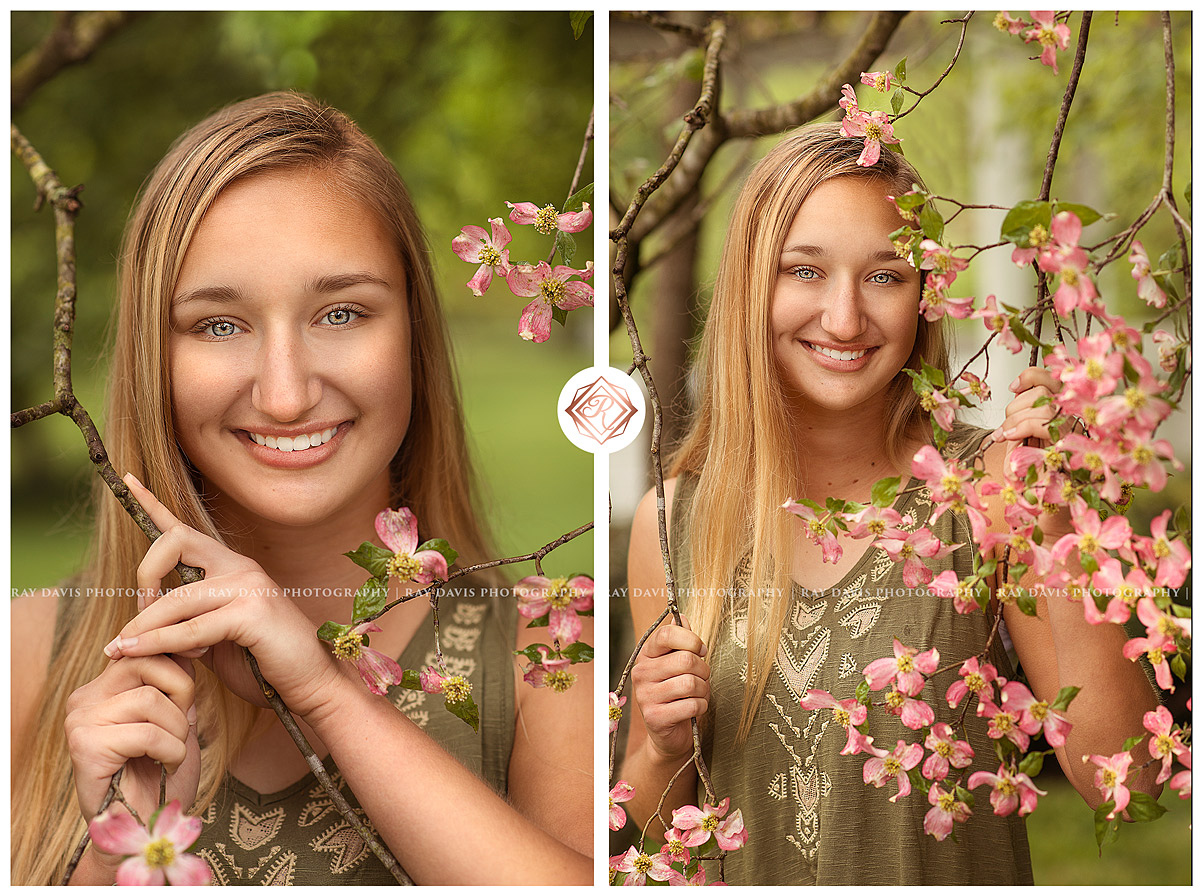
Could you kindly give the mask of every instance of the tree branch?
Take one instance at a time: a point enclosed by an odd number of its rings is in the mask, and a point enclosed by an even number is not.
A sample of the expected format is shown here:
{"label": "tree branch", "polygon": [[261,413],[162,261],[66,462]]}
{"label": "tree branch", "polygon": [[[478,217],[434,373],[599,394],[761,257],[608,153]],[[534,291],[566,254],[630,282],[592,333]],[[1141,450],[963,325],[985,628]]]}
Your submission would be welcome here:
{"label": "tree branch", "polygon": [[38,87],[52,78],[63,69],[86,60],[110,35],[124,27],[141,13],[128,11],[56,12],[55,27],[38,47],[28,52],[13,64],[11,71],[10,97],[11,111],[15,113]]}

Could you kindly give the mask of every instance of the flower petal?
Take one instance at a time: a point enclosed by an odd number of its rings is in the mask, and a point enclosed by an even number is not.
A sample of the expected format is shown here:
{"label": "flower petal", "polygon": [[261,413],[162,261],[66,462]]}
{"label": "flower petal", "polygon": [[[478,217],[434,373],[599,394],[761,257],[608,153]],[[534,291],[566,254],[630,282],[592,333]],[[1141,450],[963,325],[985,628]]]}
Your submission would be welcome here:
{"label": "flower petal", "polygon": [[173,886],[207,886],[211,883],[213,876],[211,869],[205,860],[196,855],[186,854],[177,854],[174,862],[165,869],[167,881]]}
{"label": "flower petal", "polygon": [[528,304],[523,310],[519,323],[519,335],[523,339],[537,343],[541,343],[549,340],[551,329],[552,313],[550,305],[539,299]]}
{"label": "flower petal", "polygon": [[386,547],[396,553],[412,553],[418,544],[416,516],[406,506],[397,510],[385,509],[377,515],[375,523],[376,532]]}
{"label": "flower petal", "polygon": [[112,806],[103,813],[93,818],[88,826],[90,836],[98,848],[113,855],[132,855],[140,852],[151,839],[149,833],[125,810]]}

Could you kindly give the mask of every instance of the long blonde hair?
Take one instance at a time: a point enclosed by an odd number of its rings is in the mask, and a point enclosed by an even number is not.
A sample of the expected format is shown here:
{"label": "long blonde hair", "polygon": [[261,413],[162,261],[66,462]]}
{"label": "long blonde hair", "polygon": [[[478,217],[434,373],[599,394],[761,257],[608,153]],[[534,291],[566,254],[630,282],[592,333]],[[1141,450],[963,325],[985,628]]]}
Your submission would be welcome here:
{"label": "long blonde hair", "polygon": [[[786,570],[775,558],[790,556],[795,535],[794,520],[779,509],[782,500],[802,487],[805,478],[792,439],[789,412],[770,337],[770,307],[784,240],[802,203],[820,185],[836,177],[874,178],[898,196],[922,180],[904,157],[883,147],[878,164],[866,169],[857,165],[863,141],[841,137],[837,123],[800,127],[771,150],[752,170],[734,205],[700,350],[701,396],[688,433],[671,460],[671,475],[690,474],[697,477],[694,499],[685,524],[690,530],[691,588],[690,617],[700,636],[710,645],[729,609],[727,599],[739,562],[748,555],[747,685],[736,739],[744,740],[762,696],[789,610],[791,587]],[[890,416],[884,449],[894,464],[904,470],[907,460],[901,456],[907,440],[926,426],[909,378],[901,371],[889,388]],[[919,358],[944,370],[948,357],[943,327],[920,318],[908,366],[919,365]]]}
{"label": "long blonde hair", "polygon": [[[406,274],[411,330],[412,423],[392,463],[392,506],[409,505],[421,521],[423,531],[436,532],[454,545],[466,564],[488,558],[488,541],[473,511],[473,478],[452,360],[432,273],[428,244],[407,192],[394,167],[376,146],[346,115],[306,95],[283,91],[245,100],[216,112],[179,138],[146,182],[126,228],[109,386],[106,446],[117,473],[134,472],[181,521],[220,540],[222,535],[205,509],[195,478],[175,441],[167,349],[169,305],[187,248],[206,211],[226,186],[254,174],[283,169],[314,169],[333,178],[346,195],[373,212],[391,237]],[[102,648],[136,612],[136,571],[148,546],[144,535],[98,480],[95,493],[97,524],[87,570],[79,581],[89,592],[60,596],[54,648],[40,713],[25,742],[29,763],[14,780],[13,884],[56,883],[82,830],[63,727],[67,698],[74,689],[97,677],[105,664]],[[203,757],[197,808],[205,806],[215,795],[234,753],[245,743],[258,711],[229,693],[201,664],[196,664],[198,721]]]}

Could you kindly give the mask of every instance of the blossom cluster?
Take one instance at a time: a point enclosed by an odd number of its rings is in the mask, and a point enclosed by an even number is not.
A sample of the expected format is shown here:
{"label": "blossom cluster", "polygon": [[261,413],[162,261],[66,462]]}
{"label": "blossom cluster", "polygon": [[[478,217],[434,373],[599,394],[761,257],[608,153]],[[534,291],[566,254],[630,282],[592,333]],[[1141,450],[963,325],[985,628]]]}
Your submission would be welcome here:
{"label": "blossom cluster", "polygon": [[566,691],[576,682],[577,676],[568,669],[574,663],[591,661],[593,655],[592,648],[579,640],[583,626],[580,616],[593,614],[594,581],[585,574],[551,579],[539,575],[523,578],[515,587],[519,614],[531,620],[529,627],[547,627],[553,644],[534,644],[518,652],[530,662],[525,669],[524,680],[533,687],[547,687],[559,693]]}
{"label": "blossom cluster", "polygon": [[1051,67],[1056,75],[1058,72],[1057,51],[1067,49],[1071,31],[1066,24],[1057,21],[1057,14],[1052,11],[1030,11],[1031,22],[1011,17],[1006,10],[996,14],[993,24],[997,29],[1013,35],[1020,35],[1026,43],[1035,43],[1042,47],[1039,59],[1043,64]]}
{"label": "blossom cluster", "polygon": [[452,241],[452,249],[460,259],[479,266],[467,285],[475,296],[484,296],[498,274],[515,296],[532,300],[523,308],[517,333],[525,340],[541,343],[549,340],[553,318],[565,321],[565,312],[594,305],[594,290],[587,282],[593,276],[593,263],[589,260],[581,270],[570,266],[569,256],[574,244],[567,241],[566,235],[581,232],[591,225],[593,216],[588,203],[583,202],[579,211],[558,212],[553,205],[538,206],[531,202],[506,203],[510,210],[509,220],[518,225],[532,225],[535,231],[544,235],[555,234],[556,250],[562,249],[569,263],[551,266],[549,260],[536,263],[513,263],[510,259],[508,246],[513,238],[502,218],[489,218],[490,233],[477,225],[466,225]]}
{"label": "blossom cluster", "polygon": [[[639,845],[630,847],[626,852],[609,858],[610,883],[630,886],[647,884],[647,878],[672,885],[705,885],[708,881],[703,862],[739,849],[749,841],[740,808],[729,813],[730,801],[727,797],[715,807],[706,802],[702,808],[690,805],[673,810],[671,827],[665,831],[662,845],[658,852],[647,851],[644,837]],[[635,797],[635,788],[626,781],[618,781],[609,793],[609,829],[616,831],[624,827],[628,818],[621,804]],[[721,885],[722,881],[713,881],[711,885]]]}
{"label": "blossom cluster", "polygon": [[[901,140],[896,137],[887,112],[877,110],[868,112],[860,108],[854,88],[849,84],[844,84],[842,90],[843,95],[838,104],[845,112],[840,124],[842,136],[864,139],[864,148],[857,162],[858,166],[869,167],[878,162],[882,143],[898,144]],[[883,92],[891,89],[892,77],[891,73],[862,73],[862,82]]]}
{"label": "blossom cluster", "polygon": [[88,833],[96,847],[109,854],[126,857],[116,870],[116,884],[122,886],[208,886],[213,878],[211,868],[203,859],[186,851],[197,839],[202,829],[201,819],[183,814],[179,800],[172,800],[154,813],[148,828],[116,802],[89,822]]}

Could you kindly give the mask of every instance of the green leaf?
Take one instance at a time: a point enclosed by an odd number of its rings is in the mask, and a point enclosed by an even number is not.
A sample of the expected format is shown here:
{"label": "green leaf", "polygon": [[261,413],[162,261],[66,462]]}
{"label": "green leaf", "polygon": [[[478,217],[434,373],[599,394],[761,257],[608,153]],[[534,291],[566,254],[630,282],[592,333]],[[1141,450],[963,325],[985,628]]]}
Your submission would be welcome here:
{"label": "green leaf", "polygon": [[549,623],[549,610],[545,615],[530,620],[526,627],[527,628],[531,628],[548,627]]}
{"label": "green leaf", "polygon": [[940,244],[944,233],[944,220],[942,216],[932,204],[926,203],[922,208],[919,216],[919,220],[922,230],[927,237]]}
{"label": "green leaf", "polygon": [[562,326],[565,326],[567,317],[567,311],[556,306],[552,306],[552,319]]}
{"label": "green leaf", "polygon": [[1187,665],[1182,655],[1175,653],[1169,662],[1169,666],[1175,677],[1182,681],[1186,679],[1187,673]]}
{"label": "green leaf", "polygon": [[453,564],[459,555],[449,544],[445,539],[439,538],[434,539],[430,539],[418,546],[417,552],[428,550],[436,551],[442,554],[445,559],[448,566]]}
{"label": "green leaf", "polygon": [[594,183],[590,183],[580,188],[568,198],[563,207],[563,212],[581,211],[583,203],[590,200],[594,192]]}
{"label": "green leaf", "polygon": [[388,593],[386,578],[382,579],[372,577],[361,586],[355,596],[351,623],[355,623],[378,612],[386,604]]}
{"label": "green leaf", "polygon": [[1094,574],[1099,571],[1099,564],[1095,557],[1090,553],[1081,553],[1080,558],[1080,564],[1085,571],[1091,574]]}
{"label": "green leaf", "polygon": [[1085,205],[1060,201],[1055,203],[1055,213],[1065,211],[1074,213],[1080,219],[1081,225],[1086,226],[1108,216],[1106,216]]}
{"label": "green leaf", "polygon": [[571,11],[569,14],[573,36],[577,40],[582,36],[586,28],[586,24],[592,15],[592,11]]}
{"label": "green leaf", "polygon": [[1081,688],[1074,686],[1068,686],[1060,689],[1055,699],[1050,706],[1051,709],[1060,711],[1066,710],[1079,692]]}
{"label": "green leaf", "polygon": [[857,686],[855,692],[855,697],[857,702],[863,705],[869,705],[870,699],[870,687],[865,678]]}
{"label": "green leaf", "polygon": [[445,706],[452,714],[466,722],[477,734],[479,729],[479,710],[472,697],[468,695],[464,700],[455,702],[446,701]]}
{"label": "green leaf", "polygon": [[1029,345],[1039,345],[1044,351],[1049,352],[1055,347],[1035,337],[1032,333],[1018,317],[1014,314],[1010,319],[1010,326],[1015,335],[1022,341]]}
{"label": "green leaf", "polygon": [[1018,609],[1025,615],[1032,617],[1037,617],[1037,600],[1036,596],[1024,588],[1018,590],[1016,601]]}
{"label": "green leaf", "polygon": [[317,633],[317,637],[321,640],[332,643],[339,637],[349,631],[351,627],[333,622],[334,621],[327,621],[321,625]]}
{"label": "green leaf", "polygon": [[890,507],[896,500],[902,481],[902,476],[883,478],[874,483],[871,492],[871,503],[875,506],[882,508]]}
{"label": "green leaf", "polygon": [[903,86],[906,78],[906,72],[907,56],[904,56],[897,64],[893,72],[899,83]]}
{"label": "green leaf", "polygon": [[1037,776],[1043,768],[1043,758],[1046,752],[1053,752],[1051,751],[1033,751],[1026,755],[1021,761],[1018,767],[1018,772],[1026,774],[1031,778]]}
{"label": "green leaf", "polygon": [[388,574],[387,567],[388,561],[395,556],[394,553],[369,542],[363,542],[357,550],[345,553],[354,563],[370,572],[373,577],[386,579]]}
{"label": "green leaf", "polygon": [[939,368],[930,365],[922,358],[922,372],[925,378],[940,389],[944,389],[946,385],[944,372]]}
{"label": "green leaf", "polygon": [[1132,822],[1147,822],[1155,820],[1165,814],[1166,809],[1146,793],[1131,790],[1130,801],[1126,810]]}
{"label": "green leaf", "polygon": [[1097,844],[1101,852],[1104,846],[1116,842],[1119,833],[1120,821],[1119,817],[1110,820],[1106,817],[1115,807],[1115,802],[1110,800],[1104,803],[1096,809],[1094,814],[1095,836]]}
{"label": "green leaf", "polygon": [[555,246],[557,253],[561,256],[562,264],[571,265],[577,249],[575,241],[571,234],[561,231],[556,231],[555,242]]}
{"label": "green leaf", "polygon": [[1018,562],[1013,564],[1010,568],[1010,574],[1013,581],[1020,581],[1028,571],[1028,564]]}
{"label": "green leaf", "polygon": [[1014,243],[1025,248],[1029,247],[1028,239],[1031,231],[1039,224],[1049,233],[1051,224],[1051,206],[1049,202],[1027,200],[1018,203],[1008,212],[1001,226],[1001,240]]}
{"label": "green leaf", "polygon": [[1173,270],[1181,266],[1180,248],[1181,244],[1177,241],[1163,253],[1159,258],[1156,266],[1158,269]]}
{"label": "green leaf", "polygon": [[893,115],[899,114],[904,103],[904,92],[898,90],[892,93],[890,102]]}
{"label": "green leaf", "polygon": [[1131,750],[1145,739],[1146,735],[1144,732],[1143,734],[1129,737],[1124,741],[1121,752],[1127,752]]}
{"label": "green leaf", "polygon": [[1182,536],[1190,533],[1191,528],[1190,523],[1190,512],[1187,505],[1182,505],[1175,511],[1173,522],[1173,529],[1177,534]]}
{"label": "green leaf", "polygon": [[588,644],[581,642],[575,642],[563,648],[560,652],[562,655],[570,659],[571,663],[585,663],[592,662],[594,657],[594,649]]}
{"label": "green leaf", "polygon": [[404,670],[400,684],[404,688],[412,690],[422,690],[418,670],[409,669]]}
{"label": "green leaf", "polygon": [[538,651],[539,647],[550,652],[550,647],[545,644],[532,644],[524,648],[513,653],[517,656],[524,656],[532,662],[537,663],[541,663],[541,655]]}

